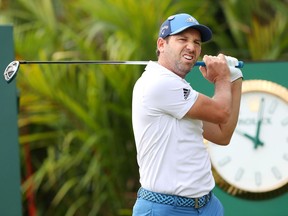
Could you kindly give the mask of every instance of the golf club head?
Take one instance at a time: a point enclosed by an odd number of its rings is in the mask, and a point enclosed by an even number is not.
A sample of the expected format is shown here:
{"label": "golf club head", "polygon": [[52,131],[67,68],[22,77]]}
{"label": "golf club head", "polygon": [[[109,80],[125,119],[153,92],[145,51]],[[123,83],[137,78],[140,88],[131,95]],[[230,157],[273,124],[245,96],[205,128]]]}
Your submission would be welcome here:
{"label": "golf club head", "polygon": [[16,77],[16,76],[19,66],[19,61],[14,61],[10,63],[6,68],[3,75],[4,75],[4,77],[8,84],[9,83]]}

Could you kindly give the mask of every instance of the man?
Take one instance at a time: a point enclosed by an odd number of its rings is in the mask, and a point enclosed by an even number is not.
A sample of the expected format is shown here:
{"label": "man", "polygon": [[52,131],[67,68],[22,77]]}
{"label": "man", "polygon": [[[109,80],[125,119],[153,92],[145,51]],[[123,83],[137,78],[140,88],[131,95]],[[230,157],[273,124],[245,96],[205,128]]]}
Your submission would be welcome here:
{"label": "man", "polygon": [[161,26],[157,43],[158,62],[149,62],[144,72],[135,85],[133,91],[132,114],[132,120],[137,152],[137,159],[139,166],[141,188],[138,192],[138,197],[133,209],[133,215],[137,216],[202,215],[224,215],[222,204],[212,192],[215,185],[211,170],[211,165],[208,153],[204,143],[204,138],[214,143],[225,145],[229,143],[237,123],[241,96],[242,72],[234,66],[238,64],[238,59],[220,54],[216,56],[204,55],[203,60],[207,67],[200,66],[203,77],[215,85],[215,91],[213,99],[194,90],[184,78],[191,70],[201,53],[201,43],[208,41],[212,38],[212,32],[208,27],[199,24],[197,20],[188,14],[178,14],[168,18]]}

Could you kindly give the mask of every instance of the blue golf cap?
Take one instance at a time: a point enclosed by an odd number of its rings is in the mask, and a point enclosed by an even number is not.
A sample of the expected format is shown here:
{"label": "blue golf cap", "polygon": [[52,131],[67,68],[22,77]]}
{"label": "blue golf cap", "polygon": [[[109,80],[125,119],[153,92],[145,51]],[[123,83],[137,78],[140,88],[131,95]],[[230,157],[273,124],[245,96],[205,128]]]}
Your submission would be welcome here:
{"label": "blue golf cap", "polygon": [[189,28],[197,29],[200,32],[201,36],[201,41],[204,42],[209,41],[212,37],[212,31],[207,26],[199,24],[197,20],[189,14],[182,13],[180,14],[172,15],[161,25],[159,33],[159,37],[164,38],[165,38],[170,35],[174,35],[179,33]]}

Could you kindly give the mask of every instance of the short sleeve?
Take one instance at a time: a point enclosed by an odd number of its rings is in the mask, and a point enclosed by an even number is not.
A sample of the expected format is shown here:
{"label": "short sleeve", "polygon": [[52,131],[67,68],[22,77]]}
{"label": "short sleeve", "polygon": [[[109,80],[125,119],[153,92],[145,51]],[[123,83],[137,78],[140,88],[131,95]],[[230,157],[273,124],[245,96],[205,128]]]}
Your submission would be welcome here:
{"label": "short sleeve", "polygon": [[155,82],[155,86],[152,82],[150,87],[148,91],[147,91],[145,95],[148,96],[143,98],[148,109],[154,114],[166,113],[178,119],[184,118],[183,117],[193,105],[195,102],[199,94],[197,91],[193,90],[189,83],[188,83],[183,79],[176,79],[173,77],[167,77],[159,81]]}

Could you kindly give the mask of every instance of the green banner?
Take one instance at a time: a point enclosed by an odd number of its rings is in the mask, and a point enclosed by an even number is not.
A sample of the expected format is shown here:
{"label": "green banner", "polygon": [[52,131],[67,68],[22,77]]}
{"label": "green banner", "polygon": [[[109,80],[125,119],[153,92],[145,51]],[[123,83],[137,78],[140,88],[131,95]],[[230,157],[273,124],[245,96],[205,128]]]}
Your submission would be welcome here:
{"label": "green banner", "polygon": [[0,83],[0,102],[1,106],[0,119],[0,215],[7,216],[18,216],[22,215],[21,200],[20,175],[20,161],[18,137],[17,114],[17,93],[15,80],[8,85],[3,77],[3,73],[7,65],[14,60],[13,35],[13,30],[12,26],[0,26],[0,67],[1,74]]}

